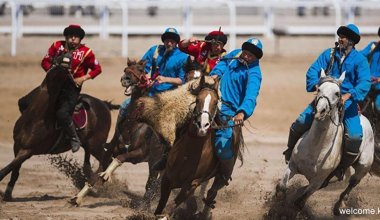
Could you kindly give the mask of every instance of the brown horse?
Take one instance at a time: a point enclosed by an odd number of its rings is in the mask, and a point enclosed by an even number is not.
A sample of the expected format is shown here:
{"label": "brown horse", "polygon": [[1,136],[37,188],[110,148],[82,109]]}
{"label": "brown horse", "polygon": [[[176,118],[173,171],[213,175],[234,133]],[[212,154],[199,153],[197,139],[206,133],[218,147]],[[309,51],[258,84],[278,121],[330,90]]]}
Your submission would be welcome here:
{"label": "brown horse", "polygon": [[[176,196],[174,209],[169,210],[168,214],[171,215],[175,209],[184,201],[192,195],[197,187],[203,182],[215,176],[218,164],[213,148],[214,144],[214,132],[210,131],[215,123],[214,119],[216,119],[218,110],[217,105],[219,100],[218,89],[218,81],[211,87],[205,84],[205,77],[203,76],[197,89],[200,90],[196,99],[196,105],[190,120],[185,128],[175,141],[174,145],[169,154],[168,159],[164,173],[162,177],[161,188],[161,195],[158,206],[155,211],[155,215],[161,215],[165,207],[172,189],[181,188],[180,193]],[[241,134],[241,127],[235,127],[234,132],[233,144],[235,155],[241,156],[240,147],[243,142]],[[210,200],[216,199],[214,198],[207,198]]]}
{"label": "brown horse", "polygon": [[136,110],[135,101],[139,98],[146,95],[151,82],[146,77],[144,70],[146,61],[132,61],[128,59],[127,66],[121,79],[122,86],[125,87],[125,95],[131,95],[131,99],[126,111],[126,118],[117,123],[114,135],[110,143],[106,144],[107,154],[106,159],[110,159],[113,155],[114,160],[104,173],[101,174],[102,179],[93,180],[80,191],[76,196],[71,199],[71,203],[77,206],[81,204],[84,198],[92,187],[96,185],[101,185],[105,182],[110,180],[112,174],[116,168],[125,162],[129,162],[135,164],[143,162],[148,162],[149,170],[149,174],[145,188],[146,190],[143,200],[144,206],[149,206],[150,201],[155,197],[159,185],[158,176],[159,172],[152,169],[153,164],[159,160],[162,153],[163,148],[159,141],[158,137],[151,127],[144,123],[140,123],[136,120],[135,111]]}
{"label": "brown horse", "polygon": [[185,62],[184,68],[185,74],[185,78],[186,82],[187,82],[193,79],[199,78],[204,75],[205,71],[203,66],[195,60],[194,60],[189,56],[186,63]]}
{"label": "brown horse", "polygon": [[371,167],[370,173],[376,175],[380,177],[380,115],[376,109],[375,106],[375,99],[377,95],[379,95],[380,92],[373,87],[375,86],[372,86],[369,92],[363,102],[358,105],[360,105],[360,109],[362,114],[367,117],[371,124],[374,133],[375,143],[374,160]]}
{"label": "brown horse", "polygon": [[[72,80],[71,75],[67,68],[60,64],[65,56],[61,56],[48,72],[41,85],[35,90],[30,104],[23,112],[15,124],[13,133],[14,143],[14,153],[15,157],[13,161],[0,171],[0,181],[8,174],[12,172],[11,178],[7,186],[3,199],[8,201],[12,199],[12,192],[15,184],[19,176],[19,171],[23,162],[34,155],[49,154],[58,154],[71,149],[68,139],[64,138],[61,129],[56,128],[55,108],[57,101],[58,95],[63,85],[66,80]],[[85,152],[85,163],[89,164],[90,154],[94,156],[99,162],[99,171],[103,170],[103,167],[107,167],[110,161],[103,161],[104,150],[102,145],[106,142],[111,123],[110,105],[105,102],[93,97],[84,94],[80,97],[83,104],[87,106],[88,120],[87,127],[77,132],[80,138]]]}

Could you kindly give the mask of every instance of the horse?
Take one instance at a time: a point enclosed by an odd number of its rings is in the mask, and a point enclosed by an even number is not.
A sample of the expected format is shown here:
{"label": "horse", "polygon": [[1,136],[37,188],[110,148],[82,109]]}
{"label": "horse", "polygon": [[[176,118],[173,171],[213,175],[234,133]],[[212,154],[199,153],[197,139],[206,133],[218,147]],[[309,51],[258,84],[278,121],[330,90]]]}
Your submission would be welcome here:
{"label": "horse", "polygon": [[[218,80],[212,85],[206,85],[205,80],[205,76],[201,76],[199,85],[196,89],[196,97],[195,106],[190,118],[175,141],[173,146],[169,153],[168,158],[161,182],[161,194],[159,202],[154,214],[158,216],[162,215],[163,210],[165,207],[172,189],[179,188],[181,189],[175,200],[175,207],[168,212],[169,217],[179,205],[191,196],[200,184],[214,177],[217,171],[218,161],[214,153],[214,133],[212,130],[217,117],[219,96],[218,91]],[[234,132],[233,144],[235,155],[241,155],[240,147],[243,142],[241,134],[241,127],[235,127]],[[206,201],[210,201],[216,198],[206,198]]]}
{"label": "horse", "polygon": [[153,164],[159,160],[162,153],[162,146],[160,143],[156,134],[147,124],[138,122],[135,118],[135,102],[139,97],[146,96],[149,88],[149,81],[145,74],[144,69],[146,62],[141,60],[138,62],[127,59],[127,65],[121,78],[121,83],[125,90],[124,94],[127,96],[131,96],[131,100],[126,110],[127,114],[126,119],[119,122],[116,126],[115,132],[111,141],[105,145],[107,152],[106,160],[114,158],[112,162],[105,172],[100,174],[101,179],[92,179],[92,181],[86,184],[80,192],[70,200],[71,204],[78,206],[82,204],[84,198],[88,193],[90,189],[96,185],[101,185],[108,181],[111,181],[111,176],[115,169],[123,163],[128,162],[135,164],[143,162],[148,162],[149,170],[149,175],[145,187],[146,191],[143,200],[145,202],[144,206],[148,207],[150,201],[154,198],[156,193],[158,190],[158,181],[157,179],[159,172],[152,169]]}
{"label": "horse", "polygon": [[371,86],[371,88],[369,92],[363,102],[360,103],[360,110],[363,115],[368,118],[368,119],[371,123],[374,133],[375,141],[375,145],[374,160],[371,169],[370,173],[380,177],[380,123],[380,115],[375,108],[375,103],[374,103],[376,96],[380,93],[373,87],[375,86]]}
{"label": "horse", "polygon": [[193,79],[199,78],[204,75],[205,75],[205,71],[204,66],[203,66],[198,62],[194,59],[194,60],[189,56],[184,66],[185,76],[185,81],[187,82]]}
{"label": "horse", "polygon": [[[72,75],[68,69],[67,60],[70,60],[70,56],[63,54],[55,60],[56,61],[46,75],[42,83],[38,88],[34,90],[30,104],[22,113],[15,123],[13,133],[14,144],[13,148],[15,157],[7,166],[0,170],[0,181],[12,171],[11,178],[6,188],[3,199],[9,202],[12,198],[12,192],[19,175],[19,171],[23,163],[33,155],[52,154],[58,154],[70,150],[71,148],[69,140],[65,138],[61,129],[57,129],[56,122],[55,112],[58,95],[63,85],[66,80],[72,80]],[[111,117],[110,110],[119,107],[85,94],[81,94],[80,98],[81,102],[87,109],[88,120],[86,126],[77,132],[85,152],[85,165],[90,167],[90,154],[94,156],[99,162],[99,166],[98,171],[102,171],[104,167],[107,167],[110,161],[103,161],[104,153],[103,145],[106,141],[111,124]]]}
{"label": "horse", "polygon": [[[338,165],[341,159],[342,149],[343,133],[344,129],[341,121],[341,117],[343,106],[340,106],[340,85],[343,81],[345,77],[345,73],[342,74],[338,80],[326,75],[322,68],[320,82],[315,101],[315,116],[310,130],[306,132],[296,146],[292,153],[291,159],[283,176],[276,188],[276,196],[284,195],[289,181],[295,174],[302,174],[309,181],[309,185],[304,187],[301,194],[297,197],[294,203],[299,210],[302,210],[308,198],[316,191],[320,189],[326,179]],[[369,171],[373,160],[374,148],[374,140],[372,128],[368,119],[361,115],[360,119],[363,130],[363,137],[358,158],[352,166],[356,172],[350,177],[348,187],[341,193],[337,202],[335,203],[333,211],[335,215],[339,215],[339,209],[344,199],[346,199],[351,191]]]}

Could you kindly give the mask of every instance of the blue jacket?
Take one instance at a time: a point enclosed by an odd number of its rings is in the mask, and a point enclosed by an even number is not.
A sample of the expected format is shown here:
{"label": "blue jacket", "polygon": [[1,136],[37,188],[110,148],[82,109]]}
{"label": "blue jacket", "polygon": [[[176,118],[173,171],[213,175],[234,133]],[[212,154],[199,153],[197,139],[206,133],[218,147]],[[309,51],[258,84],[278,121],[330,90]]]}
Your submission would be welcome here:
{"label": "blue jacket", "polygon": [[[185,73],[183,67],[187,59],[188,55],[182,52],[176,47],[171,51],[165,60],[164,55],[166,48],[162,45],[155,45],[150,48],[144,55],[141,59],[147,61],[145,69],[145,73],[151,73],[151,70],[156,49],[158,46],[158,54],[155,63],[156,61],[157,70],[161,76],[176,78],[180,78],[184,83],[185,79]],[[156,84],[151,87],[150,91],[150,95],[162,92],[168,90],[176,88],[177,86],[170,83],[163,83],[159,84]]]}
{"label": "blue jacket", "polygon": [[235,116],[239,112],[244,112],[244,119],[250,118],[256,106],[256,100],[260,89],[262,78],[258,60],[248,65],[248,68],[237,60],[228,58],[238,57],[241,52],[241,49],[236,49],[223,57],[214,68],[209,75],[218,75],[220,79],[220,89],[222,97],[221,98],[223,102],[221,110],[222,114],[230,116]]}
{"label": "blue jacket", "polygon": [[[345,71],[345,78],[341,86],[341,90],[342,94],[351,93],[351,99],[356,102],[363,100],[367,94],[369,90],[371,85],[370,78],[370,73],[368,63],[365,57],[358,52],[354,47],[344,60],[342,65],[340,65],[341,56],[339,50],[336,51],[332,70],[330,75],[335,78],[339,78],[341,74]],[[331,47],[330,49],[325,50],[310,67],[307,72],[306,77],[306,89],[309,93],[315,91],[315,87],[319,81],[321,69],[327,70],[328,65],[330,61]]]}
{"label": "blue jacket", "polygon": [[[372,54],[371,63],[369,64],[370,66],[370,70],[371,76],[378,78],[380,77],[380,46],[377,46],[374,50]],[[369,57],[372,45],[374,45],[375,42],[370,42],[364,49],[359,52],[366,57],[368,59]],[[380,89],[380,84],[377,84],[375,85],[376,89]]]}

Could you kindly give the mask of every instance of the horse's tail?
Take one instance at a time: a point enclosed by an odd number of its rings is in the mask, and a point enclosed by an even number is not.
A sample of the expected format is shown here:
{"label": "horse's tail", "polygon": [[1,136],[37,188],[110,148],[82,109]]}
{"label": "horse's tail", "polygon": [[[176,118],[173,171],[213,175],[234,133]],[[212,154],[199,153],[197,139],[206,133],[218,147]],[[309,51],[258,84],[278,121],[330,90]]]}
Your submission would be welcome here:
{"label": "horse's tail", "polygon": [[235,132],[234,132],[235,137],[234,152],[236,152],[237,157],[241,162],[240,167],[243,165],[244,161],[243,154],[246,147],[246,146],[243,135],[242,128],[240,127],[235,127]]}
{"label": "horse's tail", "polygon": [[107,108],[110,110],[116,110],[120,108],[120,105],[118,105],[112,104],[112,101],[109,101],[103,100],[103,103],[106,104]]}

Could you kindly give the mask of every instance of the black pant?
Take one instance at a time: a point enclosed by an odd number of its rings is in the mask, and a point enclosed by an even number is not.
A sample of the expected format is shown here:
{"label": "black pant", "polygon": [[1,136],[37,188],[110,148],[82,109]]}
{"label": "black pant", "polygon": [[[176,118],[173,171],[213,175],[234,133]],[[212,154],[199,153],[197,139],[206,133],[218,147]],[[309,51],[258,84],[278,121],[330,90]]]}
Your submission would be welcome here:
{"label": "black pant", "polygon": [[72,115],[74,111],[81,89],[82,88],[77,88],[71,80],[66,80],[59,94],[56,107],[57,110],[56,113],[57,120],[59,125],[65,127],[71,124],[72,122]]}

